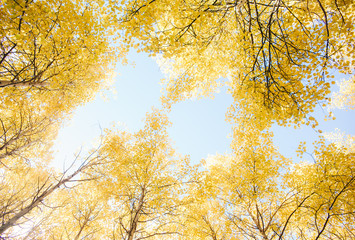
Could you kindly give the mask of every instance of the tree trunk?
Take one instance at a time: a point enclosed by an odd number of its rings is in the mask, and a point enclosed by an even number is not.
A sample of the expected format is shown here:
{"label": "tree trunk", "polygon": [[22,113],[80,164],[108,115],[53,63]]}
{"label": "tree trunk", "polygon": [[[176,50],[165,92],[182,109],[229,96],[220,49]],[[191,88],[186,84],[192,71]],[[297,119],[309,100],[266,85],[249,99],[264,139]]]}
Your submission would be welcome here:
{"label": "tree trunk", "polygon": [[139,204],[134,216],[133,220],[132,221],[130,229],[128,233],[128,239],[126,240],[133,240],[133,238],[137,228],[138,222],[141,213],[142,207],[143,209],[143,205],[145,194],[145,189],[142,189],[142,193],[141,196],[139,200]]}

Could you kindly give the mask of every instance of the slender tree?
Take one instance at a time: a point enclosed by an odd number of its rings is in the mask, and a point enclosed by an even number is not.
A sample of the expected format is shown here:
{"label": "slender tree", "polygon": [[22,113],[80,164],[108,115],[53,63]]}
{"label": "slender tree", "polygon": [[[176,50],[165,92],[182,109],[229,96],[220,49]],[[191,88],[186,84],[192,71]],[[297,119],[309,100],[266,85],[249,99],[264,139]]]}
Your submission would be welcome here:
{"label": "slender tree", "polygon": [[98,195],[107,207],[101,211],[107,216],[109,224],[106,226],[107,238],[112,239],[124,239],[128,240],[139,239],[171,239],[178,235],[178,217],[181,213],[180,209],[184,202],[181,197],[183,186],[188,169],[186,163],[186,159],[176,157],[167,137],[166,128],[168,121],[163,112],[156,111],[147,115],[146,124],[143,129],[134,134],[123,132],[107,131],[103,147],[100,152],[108,161],[108,165],[102,165],[102,169],[96,173],[100,177],[96,184]]}
{"label": "slender tree", "polygon": [[[74,187],[78,177],[83,174],[90,168],[102,163],[102,158],[94,152],[84,159],[78,168],[73,170],[74,165],[77,161],[79,156],[67,170],[60,174],[50,170],[45,164],[29,167],[26,163],[17,162],[10,170],[6,168],[1,168],[1,194],[0,217],[1,221],[0,228],[0,237],[15,237],[21,226],[31,221],[32,217],[36,222],[37,216],[41,216],[40,212],[42,208],[50,208],[50,210],[60,207],[63,201],[53,202],[47,200],[57,192],[62,192],[62,189],[68,186]],[[87,181],[93,179],[87,175],[79,181]]]}

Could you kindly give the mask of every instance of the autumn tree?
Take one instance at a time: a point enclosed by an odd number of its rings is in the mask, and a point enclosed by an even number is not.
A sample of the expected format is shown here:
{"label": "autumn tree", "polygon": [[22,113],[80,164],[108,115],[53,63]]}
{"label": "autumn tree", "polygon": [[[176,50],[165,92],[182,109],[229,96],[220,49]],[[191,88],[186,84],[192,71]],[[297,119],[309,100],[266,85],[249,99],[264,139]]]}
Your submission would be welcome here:
{"label": "autumn tree", "polygon": [[[188,197],[193,199],[192,204],[186,206],[184,225],[184,235],[181,239],[282,239],[352,239],[355,233],[354,224],[355,210],[353,202],[354,186],[354,178],[353,153],[350,149],[343,146],[339,147],[333,144],[326,144],[322,138],[315,143],[314,162],[301,162],[288,165],[289,161],[280,155],[271,142],[271,134],[266,132],[257,138],[251,134],[250,145],[234,146],[233,154],[212,156],[207,159],[204,164],[206,170],[199,173],[191,190]],[[300,147],[300,152],[304,152],[304,148]]]}
{"label": "autumn tree", "polygon": [[[82,182],[92,180],[91,176],[85,174],[88,170],[102,163],[102,157],[93,151],[87,158],[83,159],[79,166],[75,169],[79,156],[73,162],[71,166],[62,173],[49,169],[45,162],[42,164],[38,163],[34,166],[30,166],[22,161],[16,161],[10,168],[2,166],[0,169],[1,198],[0,205],[0,236],[7,238],[21,237],[21,233],[26,233],[26,228],[28,234],[36,230],[38,222],[45,225],[42,221],[47,221],[53,210],[60,209],[65,205],[67,200],[64,196],[68,196],[66,187],[75,188],[78,178]],[[23,226],[25,231],[20,231]]]}
{"label": "autumn tree", "polygon": [[280,183],[281,171],[286,169],[287,161],[276,150],[271,142],[270,133],[265,133],[257,138],[253,134],[249,144],[235,148],[233,154],[225,156],[215,156],[207,158],[205,164],[206,170],[199,178],[197,187],[192,196],[199,196],[196,202],[197,206],[211,205],[211,207],[190,212],[189,222],[193,226],[197,224],[197,227],[187,227],[187,232],[192,240],[196,235],[201,236],[197,239],[210,239],[214,240],[223,239],[275,239],[277,228],[282,221],[281,212],[287,206],[287,202],[290,201],[289,196],[280,189]]}
{"label": "autumn tree", "polygon": [[[121,5],[117,2],[115,7],[121,11],[117,18],[121,25],[121,33],[127,44],[160,57],[169,75],[165,81],[166,91],[164,100],[168,105],[186,98],[203,95],[210,95],[221,85],[227,85],[234,99],[234,104],[230,111],[230,117],[243,120],[247,116],[252,116],[263,121],[263,128],[267,128],[275,121],[281,124],[294,123],[299,124],[303,118],[315,126],[318,122],[307,119],[318,102],[326,105],[334,72],[352,73],[354,61],[353,43],[354,35],[354,2],[345,0],[277,1],[254,0],[250,1],[223,1],[217,0],[189,1],[144,0],[140,1],[127,1]],[[219,81],[220,77],[229,79]]]}
{"label": "autumn tree", "polygon": [[188,173],[187,163],[188,159],[177,157],[167,138],[166,128],[168,121],[164,113],[156,110],[152,113],[147,115],[146,123],[143,129],[133,134],[126,132],[107,130],[103,146],[100,152],[107,160],[107,164],[96,170],[93,175],[98,177],[96,184],[96,197],[106,206],[101,210],[106,218],[105,235],[100,238],[133,240],[137,239],[171,239],[177,234],[179,210],[183,202],[181,198],[185,178]]}
{"label": "autumn tree", "polygon": [[333,144],[326,144],[322,137],[319,141],[315,142],[314,159],[314,163],[306,163],[296,164],[285,180],[288,186],[297,191],[297,199],[299,203],[301,198],[308,198],[295,209],[294,218],[288,226],[291,230],[292,234],[300,239],[352,239],[355,235],[355,227],[354,222],[355,218],[354,197],[355,184],[354,167],[354,154],[353,149],[343,146]]}
{"label": "autumn tree", "polygon": [[185,200],[188,204],[185,205],[183,209],[183,214],[180,219],[181,225],[179,229],[181,233],[180,239],[210,239],[214,240],[233,239],[228,223],[228,219],[225,217],[226,211],[224,202],[220,201],[217,196],[218,196],[220,192],[216,182],[213,181],[210,175],[206,172],[200,172],[197,177],[192,177],[194,180],[190,187]]}
{"label": "autumn tree", "polygon": [[73,109],[93,98],[98,91],[108,86],[109,73],[115,61],[119,58],[118,47],[113,46],[114,38],[111,31],[115,26],[110,21],[104,1],[44,1],[24,0],[16,1],[11,0],[0,3],[0,19],[2,23],[0,29],[0,126],[0,161],[3,162],[3,157],[24,154],[31,145],[32,152],[44,142],[51,142],[60,123]]}
{"label": "autumn tree", "polygon": [[[85,169],[93,165],[93,159],[88,159],[80,166],[75,171],[73,167],[62,173],[57,173],[47,167],[52,157],[49,149],[61,123],[76,107],[92,99],[98,91],[108,86],[109,82],[109,73],[115,62],[120,56],[117,45],[113,46],[115,40],[110,31],[114,28],[104,1],[47,1],[25,0],[15,1],[1,1],[0,8],[0,19],[2,23],[0,29],[0,137],[1,216],[0,236],[16,238],[22,227],[30,230],[28,237],[35,232],[39,224],[43,224],[48,220],[53,209],[63,207],[60,201],[52,201],[56,192],[64,193],[66,184],[71,185]],[[50,214],[41,220],[41,210]]]}
{"label": "autumn tree", "polygon": [[[102,81],[105,75],[103,71],[114,57],[107,58],[109,51],[115,50],[109,47],[107,23],[108,17],[104,17],[105,10],[103,1],[43,1],[23,0],[21,1],[5,1],[1,7],[1,19],[3,23],[1,29],[1,88],[20,94],[24,92],[37,89],[46,90],[60,90],[77,88],[77,90],[87,88],[95,90]],[[82,90],[75,93],[83,100],[93,95],[90,91],[85,94]],[[23,88],[6,88],[10,86]]]}
{"label": "autumn tree", "polygon": [[1,132],[0,141],[0,164],[4,166],[9,170],[14,162],[19,160],[27,162],[37,159],[41,159],[40,161],[44,161],[48,163],[51,159],[49,156],[49,148],[51,145],[47,143],[53,139],[57,131],[55,127],[58,125],[58,121],[45,116],[39,116],[35,114],[31,114],[35,111],[30,111],[19,106],[18,106],[17,110],[9,109],[2,111],[2,116],[0,120],[0,134]]}
{"label": "autumn tree", "polygon": [[[103,208],[103,202],[100,202],[97,198],[97,193],[95,190],[95,181],[87,181],[87,177],[85,182],[77,180],[74,187],[63,188],[48,197],[47,202],[51,203],[51,207],[43,208],[41,212],[37,213],[35,217],[40,220],[31,225],[31,230],[26,235],[30,239],[96,239],[100,239],[105,235],[104,228],[109,223],[106,218],[106,215],[102,212]],[[81,179],[84,179],[82,175]]]}

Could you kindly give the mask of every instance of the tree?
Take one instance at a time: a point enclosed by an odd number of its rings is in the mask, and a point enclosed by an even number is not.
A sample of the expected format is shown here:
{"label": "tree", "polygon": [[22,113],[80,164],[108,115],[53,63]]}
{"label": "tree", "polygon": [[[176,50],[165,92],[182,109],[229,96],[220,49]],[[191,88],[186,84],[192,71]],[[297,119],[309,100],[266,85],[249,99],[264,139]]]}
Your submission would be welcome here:
{"label": "tree", "polygon": [[[56,198],[61,201],[51,202],[54,198],[50,198],[57,192],[61,192],[59,195],[63,194],[66,184],[71,184],[73,188],[78,177],[86,172],[90,168],[102,163],[102,158],[93,151],[87,158],[83,160],[79,167],[73,171],[72,170],[77,158],[67,170],[60,174],[49,169],[45,164],[38,164],[33,167],[27,166],[29,165],[18,160],[13,164],[10,169],[3,167],[1,169],[0,181],[1,186],[0,217],[1,221],[0,226],[0,237],[17,237],[18,233],[23,233],[19,230],[23,226],[27,227],[26,224],[36,223],[38,217],[44,215],[41,214],[42,208],[49,208],[50,212],[54,209],[62,207],[63,202],[65,202],[65,198]],[[81,177],[81,181],[87,181],[93,178],[86,176]],[[36,224],[32,228],[37,228]],[[44,214],[46,219],[49,217]]]}
{"label": "tree", "polygon": [[170,238],[177,234],[179,210],[183,202],[181,198],[185,176],[188,172],[186,164],[187,159],[177,158],[167,138],[166,127],[169,123],[164,113],[154,110],[152,114],[147,114],[146,124],[143,129],[134,134],[106,130],[103,146],[99,153],[106,158],[107,163],[96,169],[92,169],[92,176],[97,177],[94,189],[96,198],[102,206],[100,214],[104,215],[106,224],[102,224],[104,234],[99,238],[116,239],[124,239],[128,240],[149,238],[153,239]]}
{"label": "tree", "polygon": [[326,144],[324,139],[322,138],[315,143],[316,147],[314,153],[314,164],[304,163],[296,164],[293,170],[286,179],[288,186],[297,191],[298,198],[305,196],[309,196],[295,212],[295,217],[297,221],[289,226],[293,234],[300,239],[321,239],[325,238],[332,239],[352,239],[355,235],[355,230],[354,219],[355,221],[354,194],[355,179],[354,170],[354,152],[346,147],[333,144]]}
{"label": "tree", "polygon": [[[3,23],[1,30],[1,69],[2,77],[0,87],[5,88],[10,86],[23,88],[11,88],[12,91],[28,87],[24,90],[58,90],[88,87],[95,89],[105,75],[103,69],[112,61],[113,57],[108,58],[108,51],[115,49],[109,47],[107,28],[107,19],[103,14],[105,10],[102,1],[83,2],[61,1],[44,1],[22,0],[20,1],[5,1],[1,7],[1,19]],[[91,97],[89,92],[82,96]],[[89,79],[89,83],[84,82]],[[95,80],[91,78],[100,78]]]}
{"label": "tree", "polygon": [[106,219],[102,211],[104,203],[97,200],[97,192],[94,191],[95,187],[95,180],[92,181],[82,181],[73,188],[72,187],[62,189],[51,195],[48,200],[54,208],[44,208],[41,212],[36,214],[36,218],[43,219],[39,224],[35,224],[27,235],[29,239],[99,239],[106,234],[103,232],[105,224],[109,224]]}
{"label": "tree", "polygon": [[257,138],[251,139],[252,144],[234,148],[232,155],[208,157],[205,164],[206,171],[200,173],[196,179],[196,183],[189,193],[189,197],[194,199],[193,204],[187,205],[186,210],[187,214],[184,220],[186,238],[182,239],[279,239],[352,239],[355,233],[354,219],[355,215],[354,200],[354,154],[345,147],[337,147],[333,144],[326,144],[322,138],[315,144],[314,163],[294,163],[292,167],[287,166],[288,160],[283,158],[276,150],[271,142],[270,133],[265,133]]}
{"label": "tree", "polygon": [[230,231],[230,226],[228,226],[228,222],[225,217],[225,212],[223,204],[215,199],[211,199],[202,201],[199,199],[188,205],[184,211],[184,218],[180,220],[184,227],[183,227],[181,231],[183,236],[179,239],[210,239],[215,240],[230,239],[234,239]]}
{"label": "tree", "polygon": [[[205,174],[203,185],[207,185],[206,196],[212,196],[217,201],[224,212],[222,218],[224,222],[221,229],[226,238],[237,239],[274,239],[279,228],[283,221],[282,217],[282,213],[291,200],[288,194],[280,189],[281,186],[279,180],[282,176],[281,172],[287,169],[287,160],[282,157],[276,150],[271,141],[271,134],[266,132],[261,136],[251,139],[249,143],[242,146],[235,147],[233,155],[227,156],[217,156],[209,160],[208,170]],[[211,199],[206,198],[207,201]]]}
{"label": "tree", "polygon": [[183,206],[183,214],[180,219],[181,227],[180,226],[181,237],[177,239],[210,239],[214,240],[229,239],[233,239],[228,222],[225,216],[226,210],[224,202],[219,199],[221,188],[215,180],[219,177],[223,177],[224,174],[221,172],[214,176],[214,175],[207,171],[197,171],[189,177],[192,180],[185,197],[187,204]]}
{"label": "tree", "polygon": [[48,162],[52,159],[48,156],[50,145],[47,143],[52,140],[56,132],[55,126],[58,125],[58,121],[57,121],[45,116],[37,116],[32,109],[24,109],[24,107],[18,107],[16,112],[14,109],[9,109],[5,111],[2,111],[2,118],[0,118],[1,133],[0,140],[0,161],[1,165],[5,166],[13,164],[13,161],[25,160],[26,162],[38,160]]}
{"label": "tree", "polygon": [[[127,44],[135,46],[154,55],[159,54],[165,60],[170,76],[164,81],[166,85],[166,95],[164,100],[168,105],[186,98],[198,95],[209,95],[221,84],[227,85],[234,99],[234,103],[230,112],[232,117],[243,120],[247,115],[263,122],[263,129],[267,128],[274,122],[284,125],[291,123],[299,124],[304,118],[316,126],[316,121],[307,119],[317,103],[327,103],[334,70],[344,73],[352,73],[352,65],[354,61],[353,43],[354,35],[354,2],[345,0],[275,1],[256,0],[246,1],[225,1],[215,0],[193,1],[177,1],[153,0],[151,1],[127,1],[121,6],[117,6],[121,11],[119,17],[122,33]],[[228,78],[228,81],[217,81],[221,78]]]}
{"label": "tree", "polygon": [[118,47],[113,46],[114,39],[111,34],[111,29],[115,27],[110,21],[108,10],[104,7],[105,1],[71,1],[63,0],[59,1],[25,0],[14,1],[10,0],[1,2],[0,11],[0,19],[2,23],[0,29],[0,137],[0,154],[2,163],[4,157],[28,151],[31,145],[32,152],[44,143],[52,140],[59,125],[76,107],[92,99],[99,90],[108,86],[108,73],[117,59],[122,56],[118,52]]}

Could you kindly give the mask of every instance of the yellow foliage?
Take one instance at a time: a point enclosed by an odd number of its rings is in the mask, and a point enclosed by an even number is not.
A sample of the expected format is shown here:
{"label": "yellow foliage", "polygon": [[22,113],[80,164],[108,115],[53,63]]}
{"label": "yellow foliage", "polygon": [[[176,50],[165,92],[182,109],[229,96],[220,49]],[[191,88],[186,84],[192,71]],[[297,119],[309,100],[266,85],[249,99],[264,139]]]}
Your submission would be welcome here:
{"label": "yellow foliage", "polygon": [[107,130],[105,136],[103,146],[99,153],[106,158],[106,163],[97,169],[93,169],[93,175],[99,177],[95,184],[96,199],[105,204],[102,210],[108,223],[104,228],[106,233],[105,237],[111,239],[117,237],[125,239],[137,239],[149,236],[153,239],[161,239],[164,235],[167,239],[177,234],[177,220],[180,206],[183,202],[181,198],[183,191],[182,185],[189,168],[185,159],[177,157],[170,145],[167,136],[166,127],[169,123],[163,112],[155,110],[151,114],[147,114],[145,127],[141,130],[134,134],[119,131]]}
{"label": "yellow foliage", "polygon": [[355,109],[355,74],[348,79],[346,81],[345,79],[339,83],[339,92],[333,94],[331,103],[331,107],[334,108],[338,108],[342,109],[346,107],[350,109]]}
{"label": "yellow foliage", "polygon": [[[43,145],[50,142],[56,134],[56,130],[61,122],[78,106],[92,99],[99,90],[107,87],[107,76],[114,63],[119,57],[118,48],[112,45],[113,39],[110,32],[114,26],[104,13],[108,11],[104,6],[105,1],[69,1],[65,0],[55,1],[21,1],[2,1],[0,8],[0,45],[1,49],[0,68],[0,123],[0,161],[3,162],[5,157],[22,154],[24,158],[30,158],[42,151]],[[27,155],[30,146],[32,155]]]}
{"label": "yellow foliage", "polygon": [[[167,107],[179,101],[196,96],[210,96],[222,85],[227,85],[234,99],[233,109],[241,112],[231,111],[230,115],[237,119],[252,115],[256,121],[263,121],[265,130],[273,122],[283,125],[290,123],[298,124],[312,112],[316,104],[320,102],[327,103],[333,69],[340,72],[352,72],[351,63],[354,59],[353,42],[355,36],[354,23],[355,18],[353,1],[343,1],[341,4],[334,0],[290,1],[275,1],[271,2],[262,0],[246,1],[169,1],[165,0],[139,1],[123,1],[120,6],[120,27],[125,36],[124,40],[127,45],[137,43],[142,50],[154,55],[158,54],[165,64],[164,69],[168,71],[167,78],[162,82],[166,85],[163,100]],[[229,79],[220,83],[220,78]]]}
{"label": "yellow foliage", "polygon": [[[263,0],[241,1],[144,0],[124,1],[45,1],[1,1],[0,10],[0,46],[2,51],[0,69],[0,198],[1,236],[15,238],[16,228],[24,226],[23,219],[30,219],[27,238],[42,239],[193,239],[285,239],[292,238],[309,239],[334,238],[349,239],[354,236],[355,208],[355,170],[353,137],[327,145],[322,137],[314,144],[313,163],[305,162],[294,163],[282,156],[272,142],[273,134],[270,130],[273,123],[298,127],[302,124],[318,127],[317,119],[311,115],[317,103],[327,104],[334,71],[353,74],[355,5],[352,0],[267,1]],[[232,154],[211,156],[199,165],[190,167],[188,157],[179,156],[171,145],[166,129],[170,123],[164,111],[154,110],[147,115],[144,127],[135,133],[110,129],[106,130],[96,161],[84,162],[74,175],[56,174],[44,166],[49,162],[48,144],[55,136],[60,123],[78,106],[92,99],[98,91],[109,84],[107,78],[114,62],[125,55],[132,47],[154,56],[166,73],[164,96],[162,101],[166,111],[176,102],[193,97],[210,96],[222,86],[227,86],[234,100],[226,116],[233,125]],[[340,93],[332,98],[333,105],[353,107],[354,76],[341,85]],[[297,151],[300,156],[306,152],[306,142],[301,142]],[[80,182],[66,189],[65,183]],[[118,38],[122,43],[113,45]]]}
{"label": "yellow foliage", "polygon": [[343,146],[333,144],[325,145],[325,141],[322,137],[315,145],[314,157],[315,163],[303,163],[295,164],[292,171],[286,175],[285,181],[290,189],[294,189],[297,193],[296,197],[294,220],[290,222],[289,226],[292,230],[293,234],[301,236],[302,235],[306,238],[318,238],[322,235],[325,238],[341,237],[345,239],[350,239],[354,230],[354,190],[355,183],[354,166],[354,155],[353,151],[349,152],[347,148]]}

